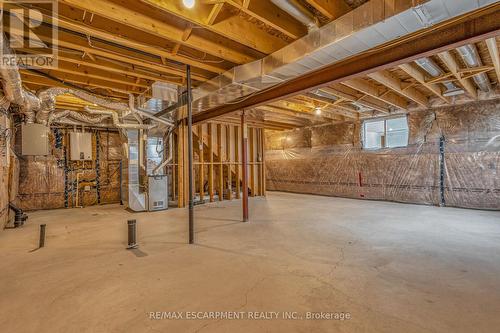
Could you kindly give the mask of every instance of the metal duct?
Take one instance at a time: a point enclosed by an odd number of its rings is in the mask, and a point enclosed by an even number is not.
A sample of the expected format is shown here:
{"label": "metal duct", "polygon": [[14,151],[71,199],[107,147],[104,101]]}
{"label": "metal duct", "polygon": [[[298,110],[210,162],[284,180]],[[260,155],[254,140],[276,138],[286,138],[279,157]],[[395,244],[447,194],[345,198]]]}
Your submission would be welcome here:
{"label": "metal duct", "polygon": [[[415,63],[419,66],[425,71],[433,77],[438,77],[444,74],[443,70],[430,58],[422,58],[416,60]],[[452,82],[444,82],[443,84],[447,89],[443,95],[446,96],[452,96],[466,93],[464,91],[464,90],[457,86]]]}
{"label": "metal duct", "polygon": [[194,114],[225,104],[233,103],[241,99],[282,82],[295,78],[328,65],[339,62],[347,58],[389,42],[494,3],[498,0],[383,0],[371,0],[343,16],[310,33],[306,36],[259,60],[233,68],[196,88],[193,92],[194,101],[193,106]]}
{"label": "metal duct", "polygon": [[[39,99],[33,94],[23,89],[22,82],[18,67],[16,61],[8,61],[14,65],[12,66],[0,66],[0,73],[3,80],[3,88],[5,96],[9,102],[20,106],[21,110],[26,116],[26,123],[33,123],[35,120],[35,110],[39,109],[41,104]],[[15,58],[15,55],[8,45],[8,41],[4,33],[0,33],[0,41],[3,53],[2,56],[5,58]]]}
{"label": "metal duct", "polygon": [[103,115],[107,115],[111,117],[113,121],[113,125],[118,128],[127,129],[141,129],[150,130],[156,127],[158,125],[152,124],[147,125],[139,124],[131,124],[120,122],[118,115],[116,112],[109,110],[100,110],[92,108],[88,106],[87,106],[83,109],[87,112],[91,114]]}
{"label": "metal duct", "polygon": [[[456,49],[466,64],[469,68],[473,68],[482,66],[482,62],[475,45],[470,44],[463,46]],[[473,76],[474,81],[483,92],[487,92],[491,91],[492,87],[488,77],[486,73],[481,73]]]}
{"label": "metal duct", "polygon": [[[50,88],[43,91],[37,96],[22,87],[22,81],[16,61],[10,61],[14,66],[0,66],[0,73],[3,80],[3,90],[8,101],[18,105],[26,116],[26,123],[32,123],[36,121],[46,125],[50,115],[55,109],[56,96],[68,93],[84,100],[109,109],[125,112],[129,112],[127,103],[121,103],[108,99],[96,96],[79,90],[66,88]],[[0,36],[0,40],[4,58],[7,57],[15,58],[15,55],[10,48],[6,36],[2,33]]]}
{"label": "metal duct", "polygon": [[316,29],[319,27],[319,23],[316,17],[311,13],[301,4],[295,0],[271,0],[271,2],[289,14],[297,20],[306,26],[310,30]]}
{"label": "metal duct", "polygon": [[4,95],[2,91],[0,91],[0,112],[5,113],[7,112],[10,106],[10,102],[6,96]]}
{"label": "metal duct", "polygon": [[97,115],[93,116],[86,113],[79,112],[77,111],[65,110],[63,111],[57,112],[51,115],[49,122],[49,124],[52,122],[62,118],[68,117],[78,121],[81,122],[92,124],[96,124],[101,123],[106,119],[111,117],[111,115]]}

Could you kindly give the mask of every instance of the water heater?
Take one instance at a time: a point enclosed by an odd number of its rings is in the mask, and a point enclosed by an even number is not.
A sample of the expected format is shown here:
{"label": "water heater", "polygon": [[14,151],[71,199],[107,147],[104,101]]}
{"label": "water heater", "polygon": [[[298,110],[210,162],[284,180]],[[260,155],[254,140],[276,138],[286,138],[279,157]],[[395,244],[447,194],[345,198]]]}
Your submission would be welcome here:
{"label": "water heater", "polygon": [[74,161],[77,160],[92,160],[92,134],[90,133],[74,132],[70,132],[70,159]]}

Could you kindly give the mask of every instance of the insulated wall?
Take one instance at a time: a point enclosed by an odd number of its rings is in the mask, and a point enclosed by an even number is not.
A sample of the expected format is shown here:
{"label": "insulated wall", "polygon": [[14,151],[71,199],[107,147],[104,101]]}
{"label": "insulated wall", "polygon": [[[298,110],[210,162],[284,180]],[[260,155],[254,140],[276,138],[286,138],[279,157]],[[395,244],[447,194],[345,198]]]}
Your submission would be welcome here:
{"label": "insulated wall", "polygon": [[6,115],[0,114],[0,231],[2,228],[7,223],[9,214],[9,189],[10,167],[10,159],[8,150],[10,138],[10,133],[9,125],[10,123]]}
{"label": "insulated wall", "polygon": [[[408,147],[369,151],[361,148],[361,123],[357,122],[313,127],[284,132],[271,132],[267,134],[266,149],[267,189],[272,190],[366,199],[383,200],[412,203],[439,205],[443,199],[446,206],[486,209],[500,209],[500,102],[496,100],[480,102],[410,113],[408,117],[410,136]],[[444,136],[444,169],[440,165],[440,136]],[[444,175],[444,196],[441,196],[441,170]]]}
{"label": "insulated wall", "polygon": [[[69,131],[61,128],[62,145],[57,147],[53,128],[50,139],[50,156],[23,156],[20,160],[20,166],[19,189],[16,204],[24,210],[49,209],[69,207],[94,205],[99,203],[104,204],[120,202],[120,163],[124,158],[121,138],[119,132],[102,130],[92,131],[92,139],[93,161],[69,161]],[[97,173],[97,166],[96,159],[98,150],[99,158],[99,177]],[[126,160],[122,162],[123,167],[127,166]],[[126,167],[122,173],[126,176]],[[16,145],[21,141],[16,138]],[[96,189],[99,182],[99,191]],[[127,180],[124,176],[123,183]],[[65,153],[67,158],[65,163]],[[98,201],[98,191],[100,196]]]}

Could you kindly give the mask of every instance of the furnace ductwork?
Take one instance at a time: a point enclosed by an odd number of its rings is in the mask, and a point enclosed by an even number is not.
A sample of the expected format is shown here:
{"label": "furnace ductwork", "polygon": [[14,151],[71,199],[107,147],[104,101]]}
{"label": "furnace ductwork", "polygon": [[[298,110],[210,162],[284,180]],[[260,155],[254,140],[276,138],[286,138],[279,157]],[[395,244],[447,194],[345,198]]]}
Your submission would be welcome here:
{"label": "furnace ductwork", "polygon": [[79,112],[77,111],[66,110],[58,112],[52,114],[49,119],[49,124],[54,121],[59,119],[68,117],[83,123],[95,124],[102,123],[106,119],[112,116],[108,114],[104,115],[95,115],[93,116],[86,113]]}
{"label": "furnace ductwork", "polygon": [[311,31],[308,35],[259,60],[236,67],[203,84],[193,91],[194,100],[193,113],[199,113],[218,106],[235,102],[252,94],[280,83],[300,76],[325,66],[339,62],[347,58],[416,32],[494,3],[498,0],[387,0],[372,0],[316,30]]}

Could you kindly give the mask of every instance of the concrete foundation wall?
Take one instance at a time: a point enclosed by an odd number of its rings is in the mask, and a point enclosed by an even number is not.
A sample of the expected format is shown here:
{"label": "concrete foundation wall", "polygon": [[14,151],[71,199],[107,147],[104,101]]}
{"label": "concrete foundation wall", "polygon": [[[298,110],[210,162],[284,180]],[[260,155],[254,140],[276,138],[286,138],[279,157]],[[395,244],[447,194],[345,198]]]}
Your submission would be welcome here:
{"label": "concrete foundation wall", "polygon": [[440,169],[439,138],[445,136],[445,178],[444,197],[446,206],[487,209],[500,209],[500,100],[493,100],[437,109],[409,114],[410,139],[408,147],[370,151],[361,149],[361,122],[353,122],[321,126],[283,132],[269,132],[266,136],[266,154],[267,188],[272,190],[366,199],[383,200],[434,205],[440,205]]}

